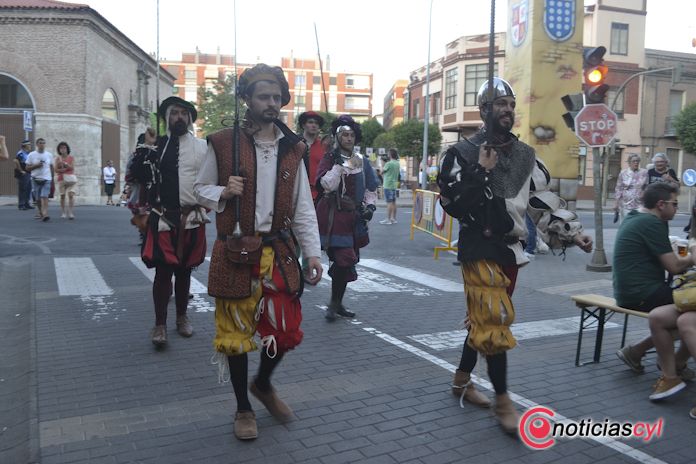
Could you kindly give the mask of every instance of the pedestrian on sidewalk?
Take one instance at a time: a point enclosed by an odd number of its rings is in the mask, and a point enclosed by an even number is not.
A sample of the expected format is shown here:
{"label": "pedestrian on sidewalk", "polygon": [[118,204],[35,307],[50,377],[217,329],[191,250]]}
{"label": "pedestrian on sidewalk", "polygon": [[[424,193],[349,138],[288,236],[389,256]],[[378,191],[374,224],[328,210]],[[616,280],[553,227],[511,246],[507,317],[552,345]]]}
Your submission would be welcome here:
{"label": "pedestrian on sidewalk", "polygon": [[528,263],[522,245],[527,235],[525,219],[528,208],[534,221],[547,226],[551,242],[564,248],[574,243],[588,253],[592,248],[592,240],[581,232],[582,228],[571,212],[559,209],[560,200],[548,190],[550,175],[531,147],[520,141],[512,132],[515,114],[515,94],[507,82],[499,78],[493,78],[493,99],[489,98],[488,81],[480,87],[477,98],[484,126],[472,138],[463,140],[446,151],[443,157],[438,182],[441,193],[441,203],[446,212],[460,221],[458,259],[461,264],[467,303],[466,323],[468,331],[460,362],[453,381],[452,393],[480,407],[490,407],[490,400],[475,389],[470,377],[480,353],[486,356],[489,376],[496,394],[495,413],[503,429],[510,434],[517,431],[519,415],[507,392],[507,352],[517,344],[510,330],[516,313],[511,300],[519,267]]}
{"label": "pedestrian on sidewalk", "polygon": [[193,124],[197,117],[197,111],[193,104],[173,95],[163,101],[158,111],[167,128],[167,133],[157,141],[156,146],[150,145],[141,148],[132,161],[131,172],[133,179],[145,186],[150,209],[141,256],[147,266],[156,270],[153,285],[153,296],[155,316],[155,325],[151,332],[151,341],[159,349],[167,344],[167,308],[172,289],[172,276],[176,310],[176,330],[181,337],[192,337],[193,331],[187,312],[192,269],[204,262],[206,250],[205,224],[210,222],[204,209],[198,205],[194,193],[194,183],[205,157],[207,149],[205,141],[193,136]]}
{"label": "pedestrian on sidewalk", "polygon": [[384,195],[387,206],[387,218],[381,221],[380,224],[388,225],[397,223],[397,213],[396,194],[398,186],[400,174],[400,169],[399,156],[397,150],[393,148],[389,148],[389,160],[384,166],[382,171]]}
{"label": "pedestrian on sidewalk", "polygon": [[49,220],[48,209],[48,201],[50,193],[54,170],[53,163],[53,154],[45,150],[45,139],[39,138],[36,142],[36,150],[31,152],[27,159],[26,168],[31,174],[33,190],[35,191],[39,202],[39,208],[37,218],[45,222]]}
{"label": "pedestrian on sidewalk", "polygon": [[108,160],[106,165],[103,169],[103,179],[105,192],[107,196],[107,200],[106,205],[114,205],[113,199],[113,195],[117,174],[116,170],[113,166],[113,160]]}
{"label": "pedestrian on sidewalk", "polygon": [[[303,334],[300,325],[302,319],[300,298],[305,281],[314,286],[321,278],[320,245],[315,212],[303,158],[306,148],[298,136],[279,120],[281,107],[290,102],[289,86],[282,69],[261,63],[245,71],[239,79],[238,94],[247,107],[243,127],[227,128],[209,135],[207,154],[195,186],[199,203],[215,211],[217,234],[210,263],[208,289],[211,296],[215,297],[215,322],[216,326],[214,362],[218,365],[220,382],[231,381],[237,404],[233,432],[240,441],[258,437],[257,423],[248,396],[248,390],[280,421],[290,420],[293,412],[278,396],[271,382],[271,376],[287,352],[300,344]],[[258,331],[262,345],[258,374],[248,386],[248,352],[258,349],[253,337]],[[298,263],[296,238],[308,262],[304,280]]]}
{"label": "pedestrian on sidewalk", "polygon": [[20,149],[17,153],[14,160],[14,176],[17,180],[18,196],[18,210],[29,210],[35,208],[30,204],[32,185],[31,178],[31,174],[26,168],[26,162],[31,150],[31,141],[27,140],[23,140]]}
{"label": "pedestrian on sidewalk", "polygon": [[[77,178],[74,167],[75,162],[69,146],[66,142],[60,142],[57,147],[58,156],[56,158],[54,168],[57,175],[58,190],[60,196],[61,218],[67,218],[70,220],[74,220],[74,201],[77,190]],[[66,206],[66,196],[68,197]]]}
{"label": "pedestrian on sidewalk", "polygon": [[615,241],[613,257],[613,288],[617,304],[623,307],[649,313],[650,336],[633,345],[626,345],[617,352],[617,356],[634,372],[642,373],[644,369],[641,360],[649,349],[656,348],[662,374],[649,397],[652,401],[663,399],[676,393],[685,387],[683,379],[692,380],[695,373],[686,367],[690,355],[689,347],[696,352],[696,344],[687,346],[690,337],[684,338],[675,358],[673,341],[670,331],[685,323],[691,316],[685,318],[683,322],[676,308],[670,283],[665,280],[665,270],[674,275],[682,273],[696,263],[695,249],[688,256],[678,256],[673,250],[669,238],[668,222],[673,218],[677,210],[678,186],[671,182],[657,182],[647,186],[643,194],[643,208],[629,212],[619,228]]}
{"label": "pedestrian on sidewalk", "polygon": [[614,210],[622,222],[628,212],[637,209],[641,206],[641,199],[644,189],[648,182],[648,170],[640,167],[640,155],[633,153],[628,155],[628,167],[620,172],[617,179],[615,190],[615,203]]}
{"label": "pedestrian on sidewalk", "polygon": [[4,135],[0,135],[0,160],[7,160],[9,159],[9,155],[8,150],[6,144],[6,139]]}
{"label": "pedestrian on sidewalk", "polygon": [[325,317],[329,321],[335,321],[336,315],[351,318],[356,315],[342,304],[348,282],[357,280],[356,265],[359,261],[360,249],[369,244],[368,223],[372,218],[376,207],[378,181],[377,176],[368,159],[354,152],[354,146],[361,141],[361,126],[348,115],[342,115],[332,122],[332,132],[335,137],[334,150],[325,154],[319,165],[315,184],[321,196],[316,209],[322,248],[326,251],[331,264],[328,272],[332,279],[331,299],[328,305]]}

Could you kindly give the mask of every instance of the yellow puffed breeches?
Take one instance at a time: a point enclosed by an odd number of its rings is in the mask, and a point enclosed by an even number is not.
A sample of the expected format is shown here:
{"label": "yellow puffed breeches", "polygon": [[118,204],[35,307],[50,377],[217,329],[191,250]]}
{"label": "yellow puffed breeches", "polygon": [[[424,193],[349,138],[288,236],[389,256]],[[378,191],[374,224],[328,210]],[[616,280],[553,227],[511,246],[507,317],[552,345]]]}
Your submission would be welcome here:
{"label": "yellow puffed breeches", "polygon": [[263,291],[261,280],[272,275],[274,260],[274,254],[272,248],[264,245],[260,265],[260,274],[259,279],[252,282],[252,295],[244,299],[227,299],[215,298],[215,313],[216,333],[213,343],[215,350],[229,356],[257,350],[257,346],[253,338],[257,327],[256,312],[258,304],[261,299]]}
{"label": "yellow puffed breeches", "polygon": [[470,346],[484,355],[491,355],[506,351],[516,346],[516,341],[510,330],[510,326],[513,322],[515,314],[513,305],[506,289],[510,284],[510,280],[504,273],[500,265],[487,259],[474,262],[461,264],[467,303],[468,316],[471,324],[468,341]]}

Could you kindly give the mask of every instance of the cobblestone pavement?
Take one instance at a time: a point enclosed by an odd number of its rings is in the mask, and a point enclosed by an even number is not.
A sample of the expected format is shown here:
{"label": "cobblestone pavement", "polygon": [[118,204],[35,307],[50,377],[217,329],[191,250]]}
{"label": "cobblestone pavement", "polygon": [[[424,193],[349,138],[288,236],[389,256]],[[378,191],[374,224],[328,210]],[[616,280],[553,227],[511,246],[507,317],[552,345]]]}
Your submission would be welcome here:
{"label": "cobblestone pavement", "polygon": [[[361,280],[350,285],[345,299],[357,318],[327,323],[322,315],[331,287],[327,278],[303,296],[303,343],[284,358],[273,379],[280,396],[294,409],[296,420],[280,425],[255,399],[260,438],[252,442],[238,442],[231,433],[235,403],[230,384],[218,385],[215,366],[211,366],[214,303],[206,293],[208,261],[195,270],[189,314],[196,333],[189,339],[178,337],[173,326],[174,306],[170,305],[169,346],[157,352],[148,339],[153,320],[150,273],[139,263],[136,232],[128,223],[128,212],[118,207],[80,207],[75,221],[35,222],[29,213],[3,206],[0,210],[0,282],[3,292],[0,307],[0,393],[0,462],[83,463],[409,463],[514,462],[621,463],[626,462],[693,463],[696,429],[687,412],[694,404],[694,385],[663,403],[651,403],[647,397],[658,374],[652,354],[644,362],[647,370],[641,376],[631,372],[615,357],[622,333],[618,319],[606,327],[601,363],[574,367],[579,313],[567,297],[573,293],[611,294],[611,274],[586,272],[590,256],[570,248],[566,257],[541,255],[521,271],[513,300],[517,311],[515,333],[520,343],[508,356],[509,386],[520,412],[539,405],[553,409],[557,419],[652,423],[662,419],[662,436],[647,443],[638,439],[558,439],[553,447],[538,451],[503,433],[490,411],[464,405],[448,391],[461,352],[463,307],[461,277],[451,254],[432,260],[432,249],[438,242],[420,232],[410,241],[407,208],[400,209],[398,225],[379,225],[385,210],[379,210],[372,225],[372,242],[362,255]],[[645,320],[630,320],[628,341],[637,339],[648,332]],[[483,359],[474,372],[485,394],[492,397]],[[610,251],[615,231],[610,225],[605,234],[606,249]],[[592,336],[585,341],[583,357],[591,358]],[[679,216],[671,229],[676,235],[687,219]],[[251,354],[250,373],[256,370],[258,354]],[[582,214],[583,221],[591,226],[591,214]],[[212,241],[214,227],[207,230]]]}

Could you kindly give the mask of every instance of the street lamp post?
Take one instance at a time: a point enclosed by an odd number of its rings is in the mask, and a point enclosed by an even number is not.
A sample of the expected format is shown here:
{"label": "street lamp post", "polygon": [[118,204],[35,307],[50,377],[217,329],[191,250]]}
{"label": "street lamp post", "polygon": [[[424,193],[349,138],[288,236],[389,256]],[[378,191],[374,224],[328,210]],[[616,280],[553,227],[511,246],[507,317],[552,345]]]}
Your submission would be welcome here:
{"label": "street lamp post", "polygon": [[428,48],[426,72],[426,88],[424,104],[425,108],[424,115],[423,145],[422,156],[420,171],[418,174],[418,178],[421,189],[426,189],[427,183],[426,171],[427,167],[428,151],[428,140],[429,118],[430,94],[429,95],[430,73],[430,66],[431,54],[430,56],[431,40],[432,12],[433,0],[431,0],[429,10],[429,21],[428,44]]}

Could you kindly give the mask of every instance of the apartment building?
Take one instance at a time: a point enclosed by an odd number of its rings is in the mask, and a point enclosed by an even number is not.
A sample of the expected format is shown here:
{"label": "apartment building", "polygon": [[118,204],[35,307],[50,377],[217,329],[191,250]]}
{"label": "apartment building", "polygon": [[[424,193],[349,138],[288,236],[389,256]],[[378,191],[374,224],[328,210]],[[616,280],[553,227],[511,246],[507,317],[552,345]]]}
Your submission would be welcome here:
{"label": "apartment building", "polygon": [[404,94],[408,86],[409,82],[408,80],[397,80],[392,86],[385,97],[383,104],[383,118],[382,125],[387,130],[404,121]]}
{"label": "apartment building", "polygon": [[[305,111],[327,111],[337,114],[349,114],[359,121],[368,119],[372,113],[373,74],[364,72],[334,72],[330,70],[330,61],[329,57],[320,64],[318,60],[290,57],[282,57],[278,65],[283,68],[290,87],[291,101],[282,110],[280,119],[293,129],[298,116]],[[212,54],[201,53],[197,48],[194,53],[183,53],[180,61],[164,60],[161,65],[176,77],[174,93],[186,100],[200,103],[198,91],[201,87],[212,90],[216,83],[235,72],[235,65],[238,73],[255,65],[247,63],[235,63],[234,55]],[[266,63],[273,66],[277,63]]]}

